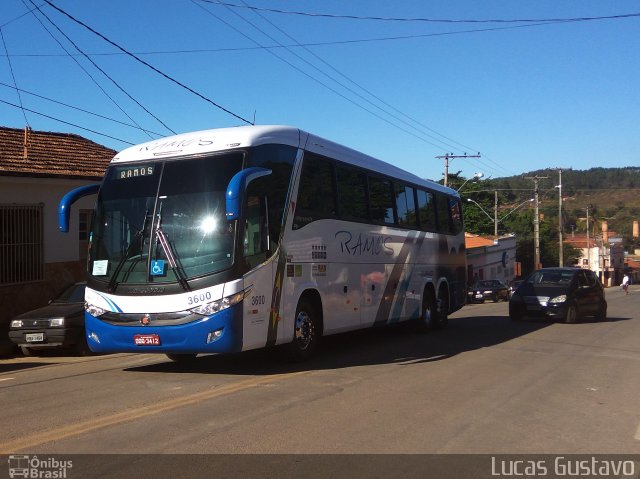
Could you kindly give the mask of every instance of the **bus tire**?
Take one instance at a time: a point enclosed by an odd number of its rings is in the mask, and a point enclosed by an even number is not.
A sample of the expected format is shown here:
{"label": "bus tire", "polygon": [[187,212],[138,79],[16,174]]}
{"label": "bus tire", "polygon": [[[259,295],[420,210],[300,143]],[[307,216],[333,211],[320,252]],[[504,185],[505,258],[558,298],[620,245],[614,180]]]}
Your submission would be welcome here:
{"label": "bus tire", "polygon": [[437,312],[438,328],[445,328],[448,324],[449,300],[448,292],[445,288],[441,287],[439,296],[437,300]]}
{"label": "bus tire", "polygon": [[309,359],[314,353],[317,347],[321,333],[318,313],[307,300],[303,299],[298,303],[294,319],[294,336],[292,342],[287,345],[286,350],[286,358],[291,361],[296,362],[300,362]]}
{"label": "bus tire", "polygon": [[171,360],[177,363],[182,364],[186,364],[191,363],[196,360],[197,354],[193,353],[167,353],[166,356]]}
{"label": "bus tire", "polygon": [[424,290],[420,317],[417,323],[417,329],[421,332],[428,332],[439,328],[439,324],[437,309],[437,305],[435,297],[432,291],[428,289]]}

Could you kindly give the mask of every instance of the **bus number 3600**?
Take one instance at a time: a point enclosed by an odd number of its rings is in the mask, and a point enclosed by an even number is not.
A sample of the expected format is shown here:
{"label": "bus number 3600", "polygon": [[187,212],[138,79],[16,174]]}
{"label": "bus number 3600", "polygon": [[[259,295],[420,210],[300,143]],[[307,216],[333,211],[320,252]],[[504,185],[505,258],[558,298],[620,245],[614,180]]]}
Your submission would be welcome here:
{"label": "bus number 3600", "polygon": [[204,292],[206,293],[201,293],[197,295],[192,296],[188,298],[188,304],[191,305],[200,303],[211,300],[212,296],[210,292]]}
{"label": "bus number 3600", "polygon": [[257,305],[261,305],[265,304],[266,300],[265,295],[260,295],[256,296],[252,296],[251,299],[251,305],[253,306]]}

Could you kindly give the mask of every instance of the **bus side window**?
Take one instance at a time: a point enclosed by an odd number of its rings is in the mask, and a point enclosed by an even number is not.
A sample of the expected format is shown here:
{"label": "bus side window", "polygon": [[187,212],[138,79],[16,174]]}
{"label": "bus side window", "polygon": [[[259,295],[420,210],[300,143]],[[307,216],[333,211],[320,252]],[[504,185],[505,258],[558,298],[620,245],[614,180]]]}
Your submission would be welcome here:
{"label": "bus side window", "polygon": [[354,168],[344,167],[339,165],[336,169],[337,175],[337,180],[339,204],[340,217],[348,219],[369,221],[369,217],[367,197],[367,178],[365,173]]}
{"label": "bus side window", "polygon": [[305,152],[304,159],[298,192],[296,211],[293,225],[293,229],[298,229],[314,221],[327,218],[335,218],[337,209],[336,207],[333,165],[331,161],[313,153]]}
{"label": "bus side window", "polygon": [[451,214],[452,226],[452,230],[453,234],[459,234],[463,229],[463,224],[462,219],[461,206],[460,202],[457,198],[451,197],[449,200],[449,205]]}
{"label": "bus side window", "polygon": [[394,225],[394,215],[392,189],[392,185],[390,181],[385,179],[369,176],[369,195],[370,201],[372,222],[377,223]]}
{"label": "bus side window", "polygon": [[437,230],[436,223],[434,199],[432,192],[427,192],[423,190],[417,190],[418,204],[418,210],[421,230],[425,231],[434,232]]}
{"label": "bus side window", "polygon": [[417,226],[417,221],[415,204],[414,199],[414,189],[403,184],[395,183],[395,191],[396,205],[398,220],[398,224],[405,227],[414,228]]}
{"label": "bus side window", "polygon": [[436,207],[437,215],[438,231],[439,233],[448,234],[452,234],[451,215],[451,211],[449,207],[449,200],[447,196],[440,194],[435,195],[436,201]]}

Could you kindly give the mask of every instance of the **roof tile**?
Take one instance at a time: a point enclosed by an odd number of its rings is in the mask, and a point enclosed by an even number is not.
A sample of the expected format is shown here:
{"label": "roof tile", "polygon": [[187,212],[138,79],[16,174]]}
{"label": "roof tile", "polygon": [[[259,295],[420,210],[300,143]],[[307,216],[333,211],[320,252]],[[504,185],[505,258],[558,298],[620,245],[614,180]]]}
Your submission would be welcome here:
{"label": "roof tile", "polygon": [[75,134],[37,131],[29,129],[17,129],[0,126],[0,175],[54,177],[93,179],[101,179],[111,159],[115,155],[116,151],[101,145]]}

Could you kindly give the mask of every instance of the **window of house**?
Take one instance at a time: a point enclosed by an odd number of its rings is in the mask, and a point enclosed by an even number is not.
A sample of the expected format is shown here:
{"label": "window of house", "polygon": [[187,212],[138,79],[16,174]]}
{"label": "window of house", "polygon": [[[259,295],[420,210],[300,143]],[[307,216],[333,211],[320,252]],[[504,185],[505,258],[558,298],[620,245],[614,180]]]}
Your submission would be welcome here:
{"label": "window of house", "polygon": [[36,205],[0,205],[0,284],[17,284],[44,280],[43,226],[43,204]]}

